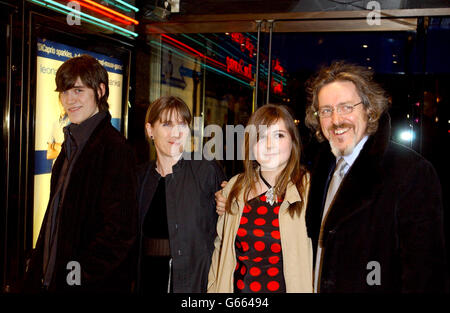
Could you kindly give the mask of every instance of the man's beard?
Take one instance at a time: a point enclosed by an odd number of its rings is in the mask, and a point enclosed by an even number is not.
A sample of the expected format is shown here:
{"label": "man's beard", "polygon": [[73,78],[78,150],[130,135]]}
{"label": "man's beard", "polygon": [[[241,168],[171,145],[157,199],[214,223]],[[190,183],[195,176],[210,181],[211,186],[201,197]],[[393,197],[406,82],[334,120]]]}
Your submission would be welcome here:
{"label": "man's beard", "polygon": [[355,134],[351,143],[343,149],[341,149],[337,147],[333,144],[332,140],[329,140],[329,142],[331,149],[332,153],[337,157],[345,156],[350,155],[353,151],[357,144],[357,138]]}

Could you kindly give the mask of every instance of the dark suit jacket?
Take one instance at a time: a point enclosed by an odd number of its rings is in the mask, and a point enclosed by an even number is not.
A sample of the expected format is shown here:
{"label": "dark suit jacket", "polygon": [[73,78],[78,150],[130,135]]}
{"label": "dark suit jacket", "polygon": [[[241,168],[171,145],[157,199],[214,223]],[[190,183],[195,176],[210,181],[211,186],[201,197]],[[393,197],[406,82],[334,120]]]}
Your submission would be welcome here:
{"label": "dark suit jacket", "polygon": [[[446,266],[443,229],[443,214],[441,188],[437,175],[431,164],[414,151],[390,141],[390,117],[386,114],[381,117],[378,131],[370,137],[344,179],[329,212],[323,228],[323,249],[321,273],[319,285],[320,292],[432,292],[446,290]],[[312,178],[308,206],[306,215],[308,231],[316,250],[320,229],[324,200],[327,189],[327,178],[336,158],[330,152],[329,144],[325,143],[317,158],[316,166],[312,171]],[[372,261],[378,262],[380,271],[381,285],[371,285],[375,267],[368,265]]]}
{"label": "dark suit jacket", "polygon": [[[56,292],[85,291],[112,292],[126,292],[131,291],[132,282],[135,277],[137,226],[137,206],[135,164],[133,152],[127,145],[124,138],[111,124],[111,116],[107,114],[90,136],[73,167],[64,200],[60,208],[59,227],[55,271],[48,291]],[[25,291],[38,291],[41,287],[44,239],[44,228],[42,228],[26,274]],[[69,261],[78,261],[81,267],[81,286],[68,286],[66,279],[70,271],[66,268]],[[50,199],[54,196],[58,177],[65,157],[65,144],[55,163],[52,171]],[[48,217],[48,209],[42,224],[45,225]]]}

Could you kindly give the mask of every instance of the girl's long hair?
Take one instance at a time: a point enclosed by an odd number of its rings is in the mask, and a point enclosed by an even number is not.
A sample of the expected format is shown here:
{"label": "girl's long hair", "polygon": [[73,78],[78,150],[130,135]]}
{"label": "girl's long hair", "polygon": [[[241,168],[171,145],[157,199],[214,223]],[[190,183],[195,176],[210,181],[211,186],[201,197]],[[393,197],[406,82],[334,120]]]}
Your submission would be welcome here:
{"label": "girl's long hair", "polygon": [[[259,176],[258,170],[259,164],[252,155],[253,147],[258,140],[258,133],[261,127],[268,127],[280,120],[283,120],[292,140],[292,148],[290,156],[286,166],[278,176],[274,187],[277,197],[284,199],[288,183],[291,181],[296,185],[300,195],[304,195],[303,177],[306,173],[304,167],[300,165],[301,151],[302,147],[298,130],[291,115],[286,106],[280,105],[267,104],[261,107],[252,114],[247,125],[244,140],[244,172],[239,175],[228,196],[225,207],[228,213],[234,214],[231,209],[232,203],[237,200],[239,194],[243,191],[244,201],[244,205],[248,205],[247,200],[251,191],[256,190],[256,186]],[[289,207],[290,216],[294,216],[295,213],[300,214],[302,207],[301,202],[296,202]],[[253,130],[257,133],[252,133]]]}

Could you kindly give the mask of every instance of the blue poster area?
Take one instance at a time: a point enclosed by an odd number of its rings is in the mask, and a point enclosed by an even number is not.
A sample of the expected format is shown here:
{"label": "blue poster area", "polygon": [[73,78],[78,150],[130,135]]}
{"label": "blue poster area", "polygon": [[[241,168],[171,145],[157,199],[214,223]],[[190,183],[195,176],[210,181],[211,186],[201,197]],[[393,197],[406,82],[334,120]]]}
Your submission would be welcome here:
{"label": "blue poster area", "polygon": [[112,73],[123,74],[123,66],[122,62],[118,59],[110,57],[100,54],[73,47],[55,42],[40,38],[37,38],[37,56],[43,57],[64,62],[71,58],[84,54],[88,54],[94,57],[104,66],[107,71]]}
{"label": "blue poster area", "polygon": [[174,87],[185,90],[187,84],[184,77],[193,78],[195,74],[198,78],[202,74],[189,68],[184,67],[183,63],[175,65],[178,67],[177,71],[173,72],[173,65],[170,61],[163,70],[161,74],[161,84],[170,85],[168,86]]}
{"label": "blue poster area", "polygon": [[[123,74],[123,63],[118,59],[110,57],[100,54],[66,45],[41,38],[37,38],[37,56],[47,58],[64,62],[69,59],[84,54],[88,54],[96,58],[108,72],[119,74]],[[51,173],[53,161],[52,159],[47,159],[47,150],[35,150],[35,175]],[[111,121],[112,125],[120,132],[120,118],[112,118]]]}

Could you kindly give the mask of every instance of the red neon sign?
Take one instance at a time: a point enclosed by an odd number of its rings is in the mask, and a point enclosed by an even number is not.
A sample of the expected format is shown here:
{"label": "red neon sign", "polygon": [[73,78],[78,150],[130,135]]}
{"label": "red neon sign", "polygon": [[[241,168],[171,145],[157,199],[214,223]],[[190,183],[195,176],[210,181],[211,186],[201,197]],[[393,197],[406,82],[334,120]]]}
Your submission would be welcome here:
{"label": "red neon sign", "polygon": [[244,62],[241,58],[239,61],[234,60],[234,59],[227,56],[226,59],[227,68],[227,72],[234,72],[242,75],[250,79],[251,80],[253,80],[252,69],[252,64],[247,64],[249,65],[245,66]]}
{"label": "red neon sign", "polygon": [[279,59],[276,59],[272,61],[272,71],[275,71],[281,74],[282,77],[284,74],[284,69],[281,65]]}
{"label": "red neon sign", "polygon": [[272,80],[271,85],[274,93],[277,94],[283,94],[283,86],[281,82],[279,82],[275,81],[272,77]]}
{"label": "red neon sign", "polygon": [[249,56],[252,57],[254,56],[255,47],[252,43],[250,38],[246,37],[241,33],[231,33],[231,39],[235,42],[240,44],[240,48],[243,53],[246,49],[249,53]]}
{"label": "red neon sign", "polygon": [[[276,81],[272,78],[270,86],[271,86],[271,89],[275,94],[282,95],[284,94],[283,89],[283,84],[280,82]],[[259,84],[259,88],[263,90],[266,90],[267,88],[267,83],[263,81],[260,81]]]}

